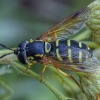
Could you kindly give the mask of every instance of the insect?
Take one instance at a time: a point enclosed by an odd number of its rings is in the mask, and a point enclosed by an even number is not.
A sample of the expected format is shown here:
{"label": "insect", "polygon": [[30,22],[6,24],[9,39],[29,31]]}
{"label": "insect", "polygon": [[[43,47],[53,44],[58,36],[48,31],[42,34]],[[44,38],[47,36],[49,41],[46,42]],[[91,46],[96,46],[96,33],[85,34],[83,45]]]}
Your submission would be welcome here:
{"label": "insect", "polygon": [[[51,65],[53,66],[62,73],[64,73],[58,68],[66,68],[72,70],[85,72],[89,72],[90,71],[86,66],[82,66],[82,63],[88,59],[92,57],[92,51],[86,44],[78,42],[73,40],[69,40],[67,39],[68,37],[69,36],[76,33],[86,25],[84,24],[88,21],[90,12],[91,12],[91,9],[87,7],[87,8],[80,10],[74,13],[60,23],[55,26],[43,34],[35,40],[30,39],[30,41],[23,41],[19,44],[17,49],[13,50],[14,52],[13,53],[17,55],[20,62],[24,64],[28,64],[26,71],[30,68],[30,66],[37,62],[42,64],[45,65],[44,70],[46,67],[46,65]],[[12,53],[8,53],[1,56],[0,58],[2,58],[7,55],[11,54]],[[2,44],[0,44],[3,47],[12,50],[12,49],[9,48]],[[43,69],[42,74],[44,71]]]}

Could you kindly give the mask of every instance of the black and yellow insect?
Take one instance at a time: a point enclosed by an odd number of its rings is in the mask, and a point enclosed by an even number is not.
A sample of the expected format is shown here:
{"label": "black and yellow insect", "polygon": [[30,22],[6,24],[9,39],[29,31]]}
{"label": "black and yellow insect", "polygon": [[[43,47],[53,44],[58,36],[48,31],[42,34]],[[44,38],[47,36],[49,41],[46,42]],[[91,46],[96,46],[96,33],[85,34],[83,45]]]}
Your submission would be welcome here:
{"label": "black and yellow insect", "polygon": [[[82,63],[88,59],[92,57],[92,51],[86,44],[82,43],[72,40],[68,40],[67,37],[78,32],[78,31],[84,27],[86,22],[88,21],[90,12],[91,12],[91,8],[90,10],[87,6],[87,8],[78,11],[71,15],[60,23],[55,26],[43,34],[35,40],[30,39],[30,41],[24,41],[19,44],[17,49],[12,51],[18,56],[18,60],[22,63],[24,64],[28,64],[28,68],[26,69],[30,68],[31,65],[37,62],[46,65],[51,65],[57,68],[57,69],[61,67],[61,68],[65,68],[73,70],[87,72],[89,71],[86,66],[82,66]],[[11,49],[1,44],[0,45],[11,50],[13,49]],[[2,56],[1,57],[1,58],[7,55],[9,55],[10,54],[6,54]]]}

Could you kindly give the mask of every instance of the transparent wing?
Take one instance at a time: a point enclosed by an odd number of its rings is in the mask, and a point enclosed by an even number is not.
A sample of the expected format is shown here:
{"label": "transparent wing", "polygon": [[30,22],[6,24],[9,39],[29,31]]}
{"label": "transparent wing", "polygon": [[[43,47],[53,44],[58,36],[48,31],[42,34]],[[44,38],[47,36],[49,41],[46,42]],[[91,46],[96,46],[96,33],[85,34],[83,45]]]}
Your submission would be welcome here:
{"label": "transparent wing", "polygon": [[88,73],[93,72],[99,70],[100,70],[100,61],[95,57],[91,57],[93,58],[90,58],[85,61],[81,63],[68,63],[61,61],[63,62],[55,60],[51,58],[46,58],[51,60],[50,61],[51,63],[50,64],[48,63],[47,65],[51,65],[57,68],[62,68],[74,71],[79,72],[86,72],[86,73],[90,72]]}
{"label": "transparent wing", "polygon": [[[93,58],[89,57],[88,59],[84,58],[87,56],[85,55],[91,56],[90,53],[89,54],[86,50],[80,49],[80,51],[81,51],[83,56],[82,61],[83,62],[79,62],[79,52],[76,51],[79,51],[78,48],[74,48],[75,53],[70,57],[69,57],[67,52],[66,51],[68,50],[64,49],[66,50],[60,53],[60,55],[63,60],[64,61],[59,61],[54,53],[54,56],[49,56],[45,57],[44,61],[43,59],[43,64],[55,66],[56,68],[59,67],[57,68],[62,68],[76,71],[85,72],[89,72],[98,71],[96,70],[100,69],[100,61],[95,57],[91,57]],[[72,59],[73,61],[74,62],[69,62],[68,58],[69,59]]]}
{"label": "transparent wing", "polygon": [[52,28],[43,34],[38,38],[37,39],[46,41],[50,42],[56,40],[58,38],[67,38],[68,36],[76,33],[85,26],[85,22],[89,19],[89,16],[91,9],[87,7],[87,8],[80,10],[71,15],[67,18]]}

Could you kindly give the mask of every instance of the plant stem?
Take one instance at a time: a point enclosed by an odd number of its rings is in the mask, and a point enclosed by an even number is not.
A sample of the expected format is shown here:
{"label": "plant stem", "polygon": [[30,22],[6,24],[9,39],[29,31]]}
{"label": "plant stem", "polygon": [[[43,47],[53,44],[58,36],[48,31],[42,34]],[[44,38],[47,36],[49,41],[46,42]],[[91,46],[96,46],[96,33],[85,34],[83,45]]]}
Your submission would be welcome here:
{"label": "plant stem", "polygon": [[79,87],[76,85],[75,84],[75,83],[68,79],[69,78],[63,75],[53,67],[52,66],[48,66],[47,68],[52,71],[64,81],[65,83],[66,84],[70,87],[73,92],[74,90],[74,94]]}
{"label": "plant stem", "polygon": [[[18,72],[24,75],[33,77],[39,81],[40,81],[41,77],[42,76],[40,76],[34,72],[29,69],[26,74],[23,73],[22,70],[23,72],[26,68],[25,67],[15,62],[11,62],[11,65],[14,66],[15,70],[16,68]],[[65,96],[53,86],[47,81],[44,79],[42,79],[42,83],[56,95],[59,100],[72,100],[72,99]],[[22,71],[20,71],[21,69]]]}

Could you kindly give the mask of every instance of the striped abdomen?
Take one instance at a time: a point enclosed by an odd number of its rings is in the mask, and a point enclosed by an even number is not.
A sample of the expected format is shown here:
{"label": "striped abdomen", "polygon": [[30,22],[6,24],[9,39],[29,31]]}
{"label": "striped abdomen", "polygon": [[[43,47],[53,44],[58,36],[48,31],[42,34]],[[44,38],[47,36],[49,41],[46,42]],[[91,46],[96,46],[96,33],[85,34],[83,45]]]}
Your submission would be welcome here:
{"label": "striped abdomen", "polygon": [[58,59],[60,61],[64,61],[68,63],[79,63],[85,61],[87,59],[92,57],[92,50],[87,46],[85,45],[87,44],[81,43],[73,40],[69,40],[65,39],[67,40],[61,40],[59,39],[54,42],[53,43],[53,47],[51,47],[55,50],[52,52],[56,52],[53,54],[55,55],[55,59]]}

